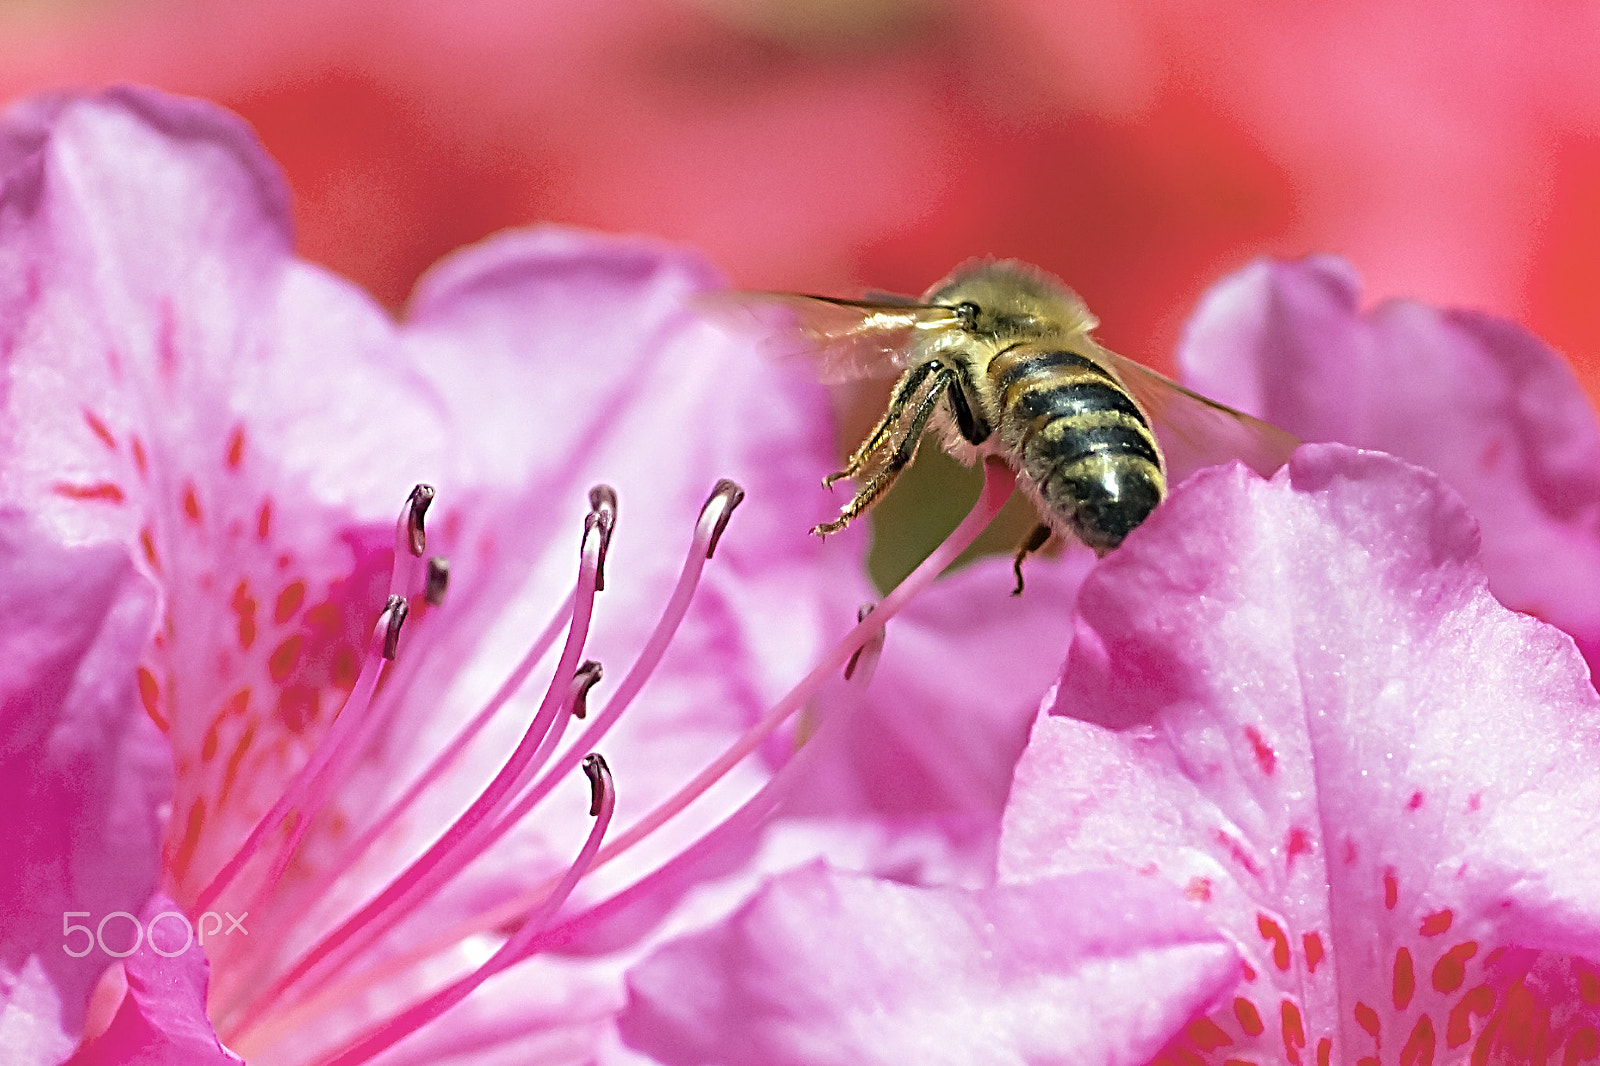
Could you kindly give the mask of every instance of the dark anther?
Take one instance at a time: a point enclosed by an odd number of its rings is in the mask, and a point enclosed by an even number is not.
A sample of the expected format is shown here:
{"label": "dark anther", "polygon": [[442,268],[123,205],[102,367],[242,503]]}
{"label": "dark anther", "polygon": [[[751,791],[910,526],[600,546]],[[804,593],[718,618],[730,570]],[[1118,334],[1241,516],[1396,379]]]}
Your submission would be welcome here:
{"label": "dark anther", "polygon": [[424,589],[424,601],[431,606],[437,606],[443,603],[448,587],[450,574],[449,561],[440,555],[429,558]]}
{"label": "dark anther", "polygon": [[[845,665],[843,676],[846,681],[851,680],[859,664],[865,645],[855,650]],[[874,611],[875,605],[871,603],[861,604],[858,610],[858,623],[862,622]]]}
{"label": "dark anther", "polygon": [[421,557],[426,551],[426,539],[424,527],[424,517],[435,496],[435,490],[432,486],[418,483],[413,489],[408,499],[407,516],[407,530],[410,550],[415,557]]}
{"label": "dark anther", "polygon": [[384,658],[391,661],[396,658],[400,631],[409,613],[409,604],[403,596],[391,595],[388,599],[384,612],[388,619],[383,650]]}
{"label": "dark anther", "polygon": [[587,660],[576,670],[575,681],[578,686],[572,709],[573,716],[579,719],[585,719],[587,714],[587,694],[603,677],[602,665],[596,660]]}
{"label": "dark anther", "polygon": [[591,753],[585,757],[582,763],[582,769],[589,781],[591,793],[590,817],[596,817],[600,813],[611,775],[605,760],[597,753]]}
{"label": "dark anther", "polygon": [[733,511],[744,499],[745,493],[741,486],[729,479],[719,479],[702,511],[721,501],[723,505],[709,539],[706,552],[707,560],[711,559]]}
{"label": "dark anther", "polygon": [[590,513],[586,520],[585,532],[598,528],[601,538],[595,580],[596,592],[605,590],[604,569],[610,538],[616,522],[618,510],[618,501],[616,493],[610,486],[602,484],[592,488],[589,493]]}

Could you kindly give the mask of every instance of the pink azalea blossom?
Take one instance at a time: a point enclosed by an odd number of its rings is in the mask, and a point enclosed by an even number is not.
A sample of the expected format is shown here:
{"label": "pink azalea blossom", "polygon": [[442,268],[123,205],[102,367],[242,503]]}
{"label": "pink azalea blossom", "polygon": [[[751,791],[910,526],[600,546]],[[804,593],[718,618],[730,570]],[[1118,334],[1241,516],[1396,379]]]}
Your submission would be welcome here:
{"label": "pink azalea blossom", "polygon": [[[585,1060],[608,1041],[623,969],[661,932],[736,903],[763,816],[833,741],[785,764],[793,739],[763,739],[822,686],[913,591],[907,587],[826,654],[821,642],[865,596],[857,541],[806,536],[831,505],[815,484],[831,461],[825,403],[815,384],[763,363],[692,316],[687,298],[718,281],[695,257],[646,243],[539,230],[506,236],[448,259],[424,281],[399,326],[356,289],[292,257],[280,179],[239,124],[207,106],[124,89],[98,97],[30,102],[0,129],[0,344],[7,366],[0,491],[27,514],[8,547],[16,688],[0,736],[38,813],[5,829],[6,968],[0,990],[0,1031],[23,1062],[55,1063],[81,1039],[78,1063],[187,1061],[356,1062],[405,1037],[390,1059]],[[62,955],[62,911],[151,930],[117,968],[101,950]],[[553,757],[528,720],[558,731],[582,702],[594,708],[588,733]],[[991,812],[977,851],[989,852],[1007,757],[994,757],[972,801]],[[451,560],[444,602],[423,595],[422,528],[426,554]],[[184,947],[173,910],[205,932],[208,913],[244,924]],[[1002,502],[1010,480],[995,472],[966,540]],[[405,494],[423,478],[440,489],[425,525]],[[788,867],[806,856],[775,837],[761,861]],[[615,773],[578,774],[577,761],[597,743]],[[735,477],[748,495],[719,543],[734,497],[716,479]],[[923,583],[961,548],[958,540],[928,564]],[[537,683],[515,695],[520,657]],[[707,881],[733,874],[720,903]],[[1008,697],[1014,722],[1033,694]],[[696,819],[670,817],[696,796]]]}
{"label": "pink azalea blossom", "polygon": [[1598,877],[1600,702],[1567,635],[1502,607],[1490,595],[1479,558],[1476,526],[1459,498],[1430,475],[1378,454],[1308,445],[1270,485],[1227,469],[1201,475],[1083,586],[1076,636],[1050,715],[1041,718],[1019,770],[1001,846],[1000,877],[1028,879],[1111,865],[1174,883],[1231,938],[1246,960],[1241,980],[1155,1061],[1424,1062],[1440,1061],[1577,1062],[1600,1055],[1600,881]]}

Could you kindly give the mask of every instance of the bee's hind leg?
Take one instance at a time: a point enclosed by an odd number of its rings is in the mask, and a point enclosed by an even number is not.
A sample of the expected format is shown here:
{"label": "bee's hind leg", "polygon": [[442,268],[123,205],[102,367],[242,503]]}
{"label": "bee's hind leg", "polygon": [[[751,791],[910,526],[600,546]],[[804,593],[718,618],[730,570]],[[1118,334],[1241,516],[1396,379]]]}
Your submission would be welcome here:
{"label": "bee's hind leg", "polygon": [[1020,596],[1024,588],[1024,583],[1022,569],[1024,561],[1027,556],[1043,547],[1049,539],[1053,531],[1049,525],[1040,523],[1032,530],[1018,547],[1014,557],[1014,569],[1016,584],[1012,596]]}
{"label": "bee's hind leg", "polygon": [[862,471],[888,435],[892,427],[900,418],[913,396],[934,369],[938,368],[938,363],[926,362],[909,369],[897,382],[892,392],[884,415],[847,461],[844,468],[825,477],[822,483],[824,488],[829,488],[837,481],[854,477]]}
{"label": "bee's hind leg", "polygon": [[[936,364],[923,364],[937,369],[932,388],[919,402],[906,424],[894,440],[894,451],[886,465],[860,486],[852,499],[842,510],[836,520],[815,526],[810,532],[821,537],[840,531],[872,505],[893,483],[914,457],[922,435],[954,372]],[[920,367],[914,369],[902,382],[908,380]],[[918,376],[919,383],[927,377],[927,372]],[[888,435],[886,431],[874,435],[879,438]],[[899,406],[902,411],[906,405],[903,399]]]}

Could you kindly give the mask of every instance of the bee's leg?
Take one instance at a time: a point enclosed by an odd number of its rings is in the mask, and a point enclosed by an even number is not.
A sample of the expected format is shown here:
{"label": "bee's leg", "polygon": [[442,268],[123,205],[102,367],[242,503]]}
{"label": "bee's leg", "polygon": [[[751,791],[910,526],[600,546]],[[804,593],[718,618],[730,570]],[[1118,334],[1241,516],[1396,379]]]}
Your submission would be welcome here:
{"label": "bee's leg", "polygon": [[830,487],[839,480],[856,477],[868,463],[872,455],[880,446],[892,427],[899,419],[913,396],[929,375],[939,364],[932,362],[924,362],[908,370],[896,384],[891,394],[886,412],[868,436],[850,457],[843,469],[829,475],[823,479],[823,487]]}
{"label": "bee's leg", "polygon": [[813,527],[812,533],[821,536],[840,531],[873,504],[893,483],[914,457],[922,435],[954,373],[947,368],[929,363],[939,371],[930,390],[921,400],[895,441],[895,449],[887,464],[859,487],[854,497],[841,511],[838,519]]}
{"label": "bee's leg", "polygon": [[1022,569],[1025,558],[1030,554],[1042,548],[1049,539],[1053,531],[1049,525],[1040,523],[1030,532],[1017,549],[1014,558],[1014,569],[1016,584],[1012,594],[1017,597],[1022,594],[1024,587]]}

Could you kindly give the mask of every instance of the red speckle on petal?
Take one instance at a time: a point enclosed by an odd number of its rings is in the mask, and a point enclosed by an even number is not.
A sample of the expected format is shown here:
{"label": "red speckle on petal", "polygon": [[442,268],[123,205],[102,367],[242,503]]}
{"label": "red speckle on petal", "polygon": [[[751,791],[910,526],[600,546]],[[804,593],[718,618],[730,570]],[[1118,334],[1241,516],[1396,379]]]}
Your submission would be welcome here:
{"label": "red speckle on petal", "polygon": [[1211,1051],[1224,1046],[1231,1045],[1233,1041],[1224,1030],[1209,1018],[1201,1018],[1190,1024],[1187,1029],[1187,1036],[1203,1051]]}
{"label": "red speckle on petal", "polygon": [[1290,951],[1286,935],[1281,927],[1275,920],[1264,914],[1258,914],[1258,929],[1262,937],[1273,943],[1273,961],[1279,970],[1288,971],[1290,963]]}
{"label": "red speckle on petal", "polygon": [[1286,867],[1292,867],[1294,859],[1298,856],[1304,854],[1309,854],[1312,850],[1309,837],[1306,831],[1299,827],[1293,827],[1289,832],[1286,842]]}
{"label": "red speckle on petal", "polygon": [[171,380],[175,375],[178,359],[175,337],[176,325],[173,307],[169,299],[162,303],[157,333],[157,358],[160,371],[166,379]]}
{"label": "red speckle on petal", "polygon": [[1233,1006],[1234,1014],[1242,1030],[1248,1035],[1253,1037],[1260,1036],[1264,1031],[1264,1024],[1257,1009],[1250,999],[1243,997],[1236,997]]}
{"label": "red speckle on petal", "polygon": [[252,647],[257,635],[256,613],[257,603],[255,599],[250,593],[248,583],[241,579],[238,583],[229,604],[237,616],[237,636],[240,649],[247,651]]}
{"label": "red speckle on petal", "polygon": [[1471,1015],[1488,1016],[1494,1008],[1494,995],[1488,985],[1479,985],[1464,995],[1450,1013],[1447,1026],[1447,1046],[1452,1049],[1462,1046],[1472,1037]]}
{"label": "red speckle on petal", "polygon": [[1318,1066],[1330,1066],[1331,1060],[1332,1040],[1328,1037],[1323,1037],[1318,1041],[1317,1056],[1317,1060]]}
{"label": "red speckle on petal", "polygon": [[1300,1063],[1299,1049],[1305,1047],[1306,1039],[1301,1014],[1296,1004],[1286,999],[1281,1002],[1282,1034],[1286,1056],[1290,1062],[1296,1064]]}
{"label": "red speckle on petal", "polygon": [[1415,791],[1411,796],[1407,804],[1407,809],[1412,811],[1419,809],[1423,805],[1424,799],[1422,791]]}
{"label": "red speckle on petal", "polygon": [[1186,898],[1196,902],[1206,902],[1211,899],[1212,889],[1210,878],[1194,877],[1188,883],[1184,891]]}
{"label": "red speckle on petal", "polygon": [[1275,751],[1265,740],[1259,730],[1254,726],[1247,726],[1244,731],[1247,738],[1250,743],[1257,762],[1264,774],[1271,776],[1275,769]]}
{"label": "red speckle on petal", "polygon": [[230,433],[227,442],[225,456],[226,465],[230,471],[237,471],[241,466],[244,453],[245,441],[245,435],[242,427],[236,426]]}
{"label": "red speckle on petal", "polygon": [[180,882],[187,876],[188,868],[198,844],[205,820],[205,799],[201,797],[196,799],[189,809],[185,824],[185,831],[178,845],[170,866],[175,880]]}
{"label": "red speckle on petal", "polygon": [[320,709],[320,700],[317,691],[307,686],[298,685],[285,688],[280,692],[276,709],[278,717],[288,731],[297,734],[301,732],[318,717]]}
{"label": "red speckle on petal", "polygon": [[1241,960],[1241,972],[1244,980],[1248,982],[1252,982],[1256,980],[1258,975],[1254,968],[1246,961]]}
{"label": "red speckle on petal", "polygon": [[90,410],[86,408],[81,410],[83,417],[90,430],[103,444],[109,450],[116,451],[117,441],[106,423]]}
{"label": "red speckle on petal", "polygon": [[1590,970],[1584,969],[1579,972],[1578,985],[1581,1000],[1586,1004],[1591,1006],[1600,1005],[1600,977]]}
{"label": "red speckle on petal", "polygon": [[221,787],[218,796],[217,804],[219,809],[226,804],[229,795],[234,785],[243,760],[252,745],[257,729],[257,721],[253,720],[248,723],[227,760]]}
{"label": "red speckle on petal", "polygon": [[147,562],[154,571],[161,573],[161,567],[152,530],[147,526],[140,529],[139,541]]}
{"label": "red speckle on petal", "polygon": [[1324,947],[1319,934],[1314,931],[1303,935],[1303,948],[1306,959],[1308,971],[1313,974],[1325,955]]}
{"label": "red speckle on petal", "polygon": [[1385,908],[1392,911],[1396,906],[1398,901],[1398,883],[1394,867],[1387,867],[1383,875]]}
{"label": "red speckle on petal", "polygon": [[130,441],[131,452],[136,470],[142,479],[146,476],[148,467],[146,453],[142,442],[138,436],[131,436]]}
{"label": "red speckle on petal", "polygon": [[1358,856],[1358,850],[1353,838],[1347,836],[1344,841],[1343,848],[1343,857],[1344,863],[1348,866],[1353,866],[1357,862]]}
{"label": "red speckle on petal", "polygon": [[1433,1066],[1436,1040],[1433,1024],[1427,1015],[1423,1015],[1416,1024],[1402,1049],[1400,1058],[1401,1066]]}
{"label": "red speckle on petal", "polygon": [[359,675],[360,661],[354,648],[347,644],[339,647],[333,652],[330,670],[330,680],[333,686],[346,691],[352,690]]}
{"label": "red speckle on petal", "polygon": [[312,629],[321,632],[331,634],[339,631],[342,617],[338,606],[330,601],[324,601],[306,610],[305,624]]}
{"label": "red speckle on petal", "polygon": [[137,683],[142,704],[147,714],[164,734],[170,729],[170,722],[162,712],[160,686],[154,674],[146,667],[140,666],[137,671]]}
{"label": "red speckle on petal", "polygon": [[192,482],[185,486],[182,502],[183,513],[192,524],[200,525],[201,513],[197,492]]}
{"label": "red speckle on petal", "polygon": [[1419,930],[1421,936],[1433,936],[1440,935],[1448,931],[1451,926],[1453,919],[1452,911],[1446,908],[1423,917]]}
{"label": "red speckle on petal", "polygon": [[298,610],[304,601],[306,590],[305,582],[297,580],[285,587],[280,593],[276,601],[274,609],[274,621],[280,625],[288,621]]}
{"label": "red speckle on petal", "polygon": [[217,717],[226,719],[241,716],[248,708],[251,692],[247,686],[234,692],[223,705]]}
{"label": "red speckle on petal", "polygon": [[1401,947],[1396,952],[1393,965],[1392,992],[1394,1006],[1398,1010],[1403,1010],[1408,1007],[1415,992],[1415,980],[1413,959],[1408,947]]}
{"label": "red speckle on petal", "polygon": [[1379,1018],[1375,1010],[1363,1002],[1358,1002],[1353,1010],[1354,1018],[1358,1025],[1372,1037],[1375,1042],[1379,1041],[1380,1033],[1380,1023]]}
{"label": "red speckle on petal", "polygon": [[303,643],[302,635],[296,634],[285,639],[271,652],[268,662],[269,675],[274,683],[281,684],[285,682],[298,663]]}
{"label": "red speckle on petal", "polygon": [[1441,994],[1450,994],[1457,990],[1463,982],[1465,974],[1465,964],[1476,954],[1478,946],[1475,941],[1468,941],[1457,944],[1444,953],[1436,963],[1432,973],[1432,987]]}
{"label": "red speckle on petal", "polygon": [[263,501],[259,509],[257,519],[257,535],[259,540],[266,541],[270,535],[272,515],[272,501],[268,499]]}
{"label": "red speckle on petal", "polygon": [[220,743],[220,737],[219,732],[220,722],[215,720],[209,726],[203,739],[201,751],[201,763],[208,763],[215,757]]}
{"label": "red speckle on petal", "polygon": [[92,500],[120,504],[125,501],[125,495],[121,487],[115,482],[104,481],[83,485],[64,483],[56,483],[51,486],[51,492],[66,498],[80,500]]}
{"label": "red speckle on petal", "polygon": [[1254,877],[1259,878],[1262,872],[1260,867],[1244,848],[1242,844],[1220,829],[1213,831],[1213,839],[1220,845],[1226,849],[1233,861]]}
{"label": "red speckle on petal", "polygon": [[1593,1027],[1585,1025],[1574,1032],[1568,1043],[1563,1059],[1563,1066],[1574,1066],[1578,1063],[1600,1058],[1600,1035]]}

